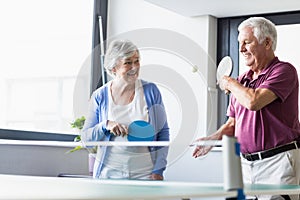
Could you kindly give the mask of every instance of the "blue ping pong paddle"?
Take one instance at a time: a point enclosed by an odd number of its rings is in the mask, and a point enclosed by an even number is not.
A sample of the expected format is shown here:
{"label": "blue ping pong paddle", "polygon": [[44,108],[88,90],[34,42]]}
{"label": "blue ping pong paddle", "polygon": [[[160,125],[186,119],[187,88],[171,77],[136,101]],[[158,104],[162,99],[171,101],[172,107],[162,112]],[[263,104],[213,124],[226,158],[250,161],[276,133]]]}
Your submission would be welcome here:
{"label": "blue ping pong paddle", "polygon": [[134,121],[129,125],[128,130],[128,137],[127,135],[128,141],[153,141],[155,133],[153,126],[149,123],[145,121],[141,120],[136,120],[138,121]]}

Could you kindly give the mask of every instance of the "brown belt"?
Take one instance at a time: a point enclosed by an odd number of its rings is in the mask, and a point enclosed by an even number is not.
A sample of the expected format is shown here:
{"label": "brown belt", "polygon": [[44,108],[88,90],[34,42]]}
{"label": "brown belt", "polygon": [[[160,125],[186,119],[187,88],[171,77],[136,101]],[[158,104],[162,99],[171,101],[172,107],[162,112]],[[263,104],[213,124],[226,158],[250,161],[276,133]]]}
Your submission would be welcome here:
{"label": "brown belt", "polygon": [[300,148],[300,142],[298,141],[294,141],[294,142],[287,144],[283,145],[267,150],[255,153],[249,154],[242,154],[243,157],[249,161],[261,160],[265,158],[271,157],[277,154],[287,151]]}

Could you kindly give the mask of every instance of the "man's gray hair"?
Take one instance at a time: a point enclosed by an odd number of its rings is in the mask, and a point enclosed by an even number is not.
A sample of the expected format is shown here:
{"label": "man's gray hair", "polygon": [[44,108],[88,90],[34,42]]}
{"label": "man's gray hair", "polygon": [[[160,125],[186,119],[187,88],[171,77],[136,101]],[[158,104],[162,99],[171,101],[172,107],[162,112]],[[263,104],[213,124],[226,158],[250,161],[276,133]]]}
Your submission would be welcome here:
{"label": "man's gray hair", "polygon": [[267,19],[263,17],[250,17],[241,23],[238,28],[238,31],[242,31],[240,30],[246,27],[249,27],[253,29],[253,33],[254,35],[257,39],[260,44],[267,38],[270,38],[272,41],[272,50],[274,51],[276,50],[277,40],[277,31],[274,23]]}
{"label": "man's gray hair", "polygon": [[126,59],[129,58],[135,54],[136,51],[139,55],[139,51],[136,45],[134,45],[131,41],[127,40],[122,40],[118,39],[120,40],[115,40],[111,42],[106,52],[104,60],[104,66],[107,71],[108,74],[112,76],[114,76],[113,72],[112,74],[112,70],[122,59]]}

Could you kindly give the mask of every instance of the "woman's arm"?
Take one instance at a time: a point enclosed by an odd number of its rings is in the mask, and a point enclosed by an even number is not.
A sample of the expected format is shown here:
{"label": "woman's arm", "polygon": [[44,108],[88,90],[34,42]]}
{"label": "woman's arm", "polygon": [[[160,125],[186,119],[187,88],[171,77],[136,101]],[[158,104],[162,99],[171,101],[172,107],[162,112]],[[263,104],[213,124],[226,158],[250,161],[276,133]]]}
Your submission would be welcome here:
{"label": "woman's arm", "polygon": [[89,107],[85,122],[82,130],[81,135],[83,141],[99,141],[104,140],[105,136],[107,136],[111,133],[107,130],[107,106],[106,108],[107,103],[106,94],[107,90],[104,88],[100,88],[93,93],[89,102]]}
{"label": "woman's arm", "polygon": [[[153,126],[155,130],[156,135],[154,141],[169,141],[169,128],[165,109],[160,92],[156,85],[152,83],[143,82],[145,96],[148,108],[150,122]],[[154,167],[152,171],[152,178],[158,177],[163,178],[163,173],[166,168],[167,163],[168,147],[149,147],[151,152],[151,156],[154,163]],[[162,179],[157,179],[160,180]]]}

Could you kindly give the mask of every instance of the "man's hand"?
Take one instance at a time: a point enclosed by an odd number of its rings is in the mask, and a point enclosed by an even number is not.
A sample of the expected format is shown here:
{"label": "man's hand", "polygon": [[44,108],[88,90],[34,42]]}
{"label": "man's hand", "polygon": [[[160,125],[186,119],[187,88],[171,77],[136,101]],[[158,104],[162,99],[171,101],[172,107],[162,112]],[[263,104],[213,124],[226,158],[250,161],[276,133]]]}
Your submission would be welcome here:
{"label": "man's hand", "polygon": [[224,94],[230,94],[230,89],[229,91],[228,86],[229,80],[232,78],[228,76],[223,76],[219,81],[217,84],[220,86],[218,87],[226,93]]}
{"label": "man's hand", "polygon": [[[197,146],[194,150],[193,154],[191,155],[195,158],[199,158],[198,157],[206,155],[212,148],[212,146]],[[196,141],[201,141],[201,139],[200,139]]]}
{"label": "man's hand", "polygon": [[[206,155],[213,147],[214,146],[210,146],[202,145],[204,146],[199,145],[201,146],[197,146],[194,151],[192,155],[193,157],[198,158],[198,157]],[[203,141],[208,140],[219,140],[221,139],[221,135],[220,133],[216,133],[210,136],[197,139],[195,142]]]}

